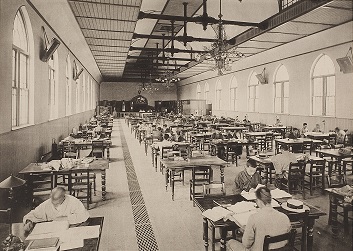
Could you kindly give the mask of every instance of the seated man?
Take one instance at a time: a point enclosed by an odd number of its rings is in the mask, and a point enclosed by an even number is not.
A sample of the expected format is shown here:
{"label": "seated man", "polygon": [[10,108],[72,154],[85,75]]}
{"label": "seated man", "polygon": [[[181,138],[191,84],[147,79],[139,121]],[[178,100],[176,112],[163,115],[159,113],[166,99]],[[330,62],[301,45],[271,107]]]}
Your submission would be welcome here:
{"label": "seated man", "polygon": [[78,224],[84,222],[89,218],[89,214],[80,200],[70,195],[65,194],[65,189],[61,187],[55,187],[52,191],[49,199],[40,204],[40,205],[23,217],[24,229],[26,231],[30,231],[34,227],[33,223],[47,221],[60,221],[65,220],[69,222],[69,224]]}
{"label": "seated man", "polygon": [[276,179],[278,182],[278,179],[283,178],[283,176],[287,173],[289,168],[289,164],[292,162],[293,163],[297,162],[297,158],[295,154],[291,152],[289,152],[289,148],[287,144],[286,146],[285,144],[281,146],[282,152],[283,153],[275,155],[270,158],[273,164],[276,174]]}
{"label": "seated man", "polygon": [[338,127],[335,128],[336,138],[336,144],[344,144],[344,139],[346,134],[344,130],[343,130]]}
{"label": "seated man", "polygon": [[235,189],[232,191],[236,194],[240,194],[243,191],[250,192],[248,191],[255,189],[259,183],[260,185],[261,183],[261,178],[260,174],[256,171],[256,161],[249,159],[247,162],[247,166],[245,167],[243,171],[239,172],[238,174],[235,178]]}
{"label": "seated man", "polygon": [[[244,233],[242,239],[242,243],[235,240],[230,240],[228,244],[232,251],[233,250],[241,251],[250,250],[255,251],[259,250],[263,250],[264,239],[266,235],[275,236],[280,235],[286,233],[290,231],[291,227],[290,221],[287,215],[278,211],[271,206],[271,194],[269,189],[265,187],[260,187],[255,191],[256,199],[256,203],[260,209],[254,214],[250,217],[246,225]],[[286,241],[270,244],[270,249],[276,249],[284,247],[286,245]]]}
{"label": "seated man", "polygon": [[320,124],[316,124],[315,128],[311,131],[316,132],[322,132],[321,127],[320,129]]}
{"label": "seated man", "polygon": [[303,123],[303,126],[300,132],[300,136],[303,137],[307,137],[305,136],[309,131],[307,125],[307,123]]}

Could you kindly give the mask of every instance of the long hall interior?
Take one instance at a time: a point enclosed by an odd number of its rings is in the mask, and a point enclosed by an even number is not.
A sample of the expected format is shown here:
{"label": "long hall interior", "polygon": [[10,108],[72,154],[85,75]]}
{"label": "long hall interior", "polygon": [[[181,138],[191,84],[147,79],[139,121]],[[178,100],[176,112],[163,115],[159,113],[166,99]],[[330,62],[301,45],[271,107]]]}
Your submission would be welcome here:
{"label": "long hall interior", "polygon": [[[35,250],[152,250],[245,250],[245,237],[253,216],[262,210],[258,191],[265,187],[270,191],[270,207],[289,218],[291,231],[287,235],[285,250],[352,251],[353,244],[353,0],[39,0],[0,0],[0,152],[0,245],[3,250],[29,250],[41,241],[55,241],[52,247],[38,245]],[[71,195],[80,200],[89,214],[89,219],[79,225],[68,224],[65,232],[51,231],[35,236],[41,223],[34,224],[33,232],[25,231],[23,217],[46,201],[53,201],[52,190],[56,187],[64,187],[67,199]],[[239,183],[243,175],[259,178],[247,186]],[[251,164],[256,169],[249,175]],[[261,247],[266,242],[261,234]],[[258,251],[254,244],[249,250]],[[58,221],[52,220],[54,230]],[[255,228],[255,239],[260,238]]]}

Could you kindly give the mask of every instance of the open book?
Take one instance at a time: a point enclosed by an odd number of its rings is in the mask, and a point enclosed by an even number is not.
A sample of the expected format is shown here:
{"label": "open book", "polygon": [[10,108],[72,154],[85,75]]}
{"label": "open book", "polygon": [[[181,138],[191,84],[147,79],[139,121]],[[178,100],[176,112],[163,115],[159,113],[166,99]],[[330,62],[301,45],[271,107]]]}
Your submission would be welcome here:
{"label": "open book", "polygon": [[60,237],[61,233],[69,228],[69,224],[68,221],[54,221],[50,222],[47,222],[37,223],[32,231],[25,240],[31,240],[49,238]]}
{"label": "open book", "polygon": [[230,215],[234,213],[233,212],[223,207],[219,206],[207,210],[202,213],[203,216],[213,221],[217,221],[221,219],[225,218]]}

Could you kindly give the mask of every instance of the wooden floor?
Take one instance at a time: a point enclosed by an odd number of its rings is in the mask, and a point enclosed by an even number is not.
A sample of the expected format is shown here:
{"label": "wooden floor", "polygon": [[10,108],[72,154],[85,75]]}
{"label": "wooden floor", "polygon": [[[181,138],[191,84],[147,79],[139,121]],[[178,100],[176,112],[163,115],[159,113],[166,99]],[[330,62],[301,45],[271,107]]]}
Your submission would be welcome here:
{"label": "wooden floor", "polygon": [[[147,157],[144,152],[144,144],[140,145],[123,119],[114,121],[112,140],[113,145],[110,152],[111,159],[110,168],[107,172],[107,201],[101,201],[100,192],[94,197],[94,201],[89,212],[91,216],[105,216],[100,246],[100,250],[106,251],[125,250],[204,250],[202,236],[202,218],[200,210],[189,201],[189,185],[190,173],[186,172],[185,185],[177,182],[175,190],[175,201],[171,201],[171,190],[166,191],[164,177],[160,172],[156,172],[151,163],[150,148]],[[352,227],[349,235],[343,235],[343,228],[340,228],[339,238],[332,238],[331,227],[327,225],[328,216],[325,216],[316,221],[314,231],[314,251],[352,251]],[[227,194],[231,194],[235,175],[242,169],[246,159],[243,155],[237,166],[231,165],[225,168],[225,178]],[[313,196],[307,195],[306,203],[313,205],[328,213],[328,196],[315,192]],[[6,226],[0,224],[0,235],[1,239],[6,232]],[[352,182],[352,176],[348,176],[349,181]],[[218,244],[215,250],[219,250]]]}

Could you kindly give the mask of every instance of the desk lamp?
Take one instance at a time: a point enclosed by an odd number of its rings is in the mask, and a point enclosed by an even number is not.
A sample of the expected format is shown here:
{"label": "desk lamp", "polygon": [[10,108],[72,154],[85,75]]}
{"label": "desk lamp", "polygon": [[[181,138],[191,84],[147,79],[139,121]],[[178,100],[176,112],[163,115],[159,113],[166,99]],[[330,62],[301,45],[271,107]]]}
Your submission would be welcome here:
{"label": "desk lamp", "polygon": [[[21,250],[22,247],[23,249],[23,242],[17,237],[12,234],[12,224],[11,209],[13,208],[10,208],[9,217],[9,235],[3,242],[3,249],[4,251],[17,250]],[[12,207],[13,193],[13,188],[21,186],[25,184],[25,180],[19,178],[14,176],[11,174],[9,177],[0,183],[0,188],[5,189],[9,189],[9,195],[8,197],[10,201],[10,207]]]}

